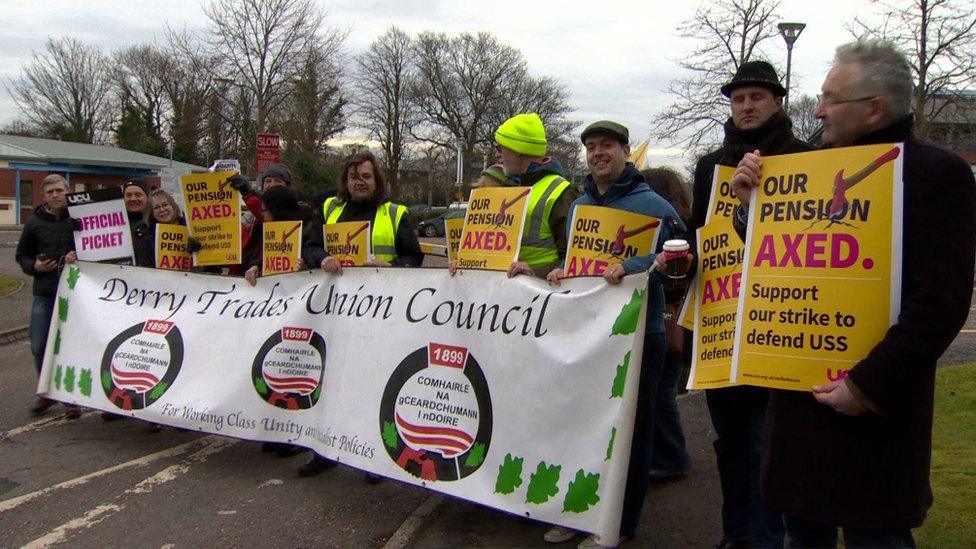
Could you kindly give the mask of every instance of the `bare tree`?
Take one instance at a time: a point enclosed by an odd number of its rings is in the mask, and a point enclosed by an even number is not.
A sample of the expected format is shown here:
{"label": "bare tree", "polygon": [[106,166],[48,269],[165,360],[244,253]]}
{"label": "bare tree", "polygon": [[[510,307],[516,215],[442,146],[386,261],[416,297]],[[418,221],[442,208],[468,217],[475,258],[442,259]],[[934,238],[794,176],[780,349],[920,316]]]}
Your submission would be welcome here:
{"label": "bare tree", "polygon": [[166,85],[164,79],[171,72],[169,66],[173,61],[164,51],[152,45],[143,44],[126,48],[117,52],[113,56],[114,67],[112,73],[119,100],[120,112],[117,116],[115,126],[116,144],[121,147],[155,155],[164,155],[166,147],[162,136],[165,112]]}
{"label": "bare tree", "polygon": [[21,77],[6,82],[7,89],[28,122],[39,130],[43,136],[72,141],[93,143],[100,138],[107,126],[108,106],[111,99],[111,80],[104,56],[98,47],[86,45],[73,38],[48,38],[44,52],[34,52],[32,62],[24,68]]}
{"label": "bare tree", "polygon": [[799,97],[792,99],[789,106],[789,115],[792,122],[794,135],[799,139],[804,141],[811,142],[816,140],[821,130],[821,123],[813,114],[819,101],[817,97],[809,95],[803,95]]}
{"label": "bare tree", "polygon": [[[523,56],[519,50],[500,43],[493,35],[485,32],[475,34],[463,33],[453,38],[443,34],[425,32],[416,37],[414,49],[418,76],[410,85],[410,96],[424,122],[410,129],[412,135],[422,141],[450,150],[460,146],[467,160],[478,151],[490,150],[494,131],[500,121],[512,114],[548,109],[549,118],[542,116],[550,139],[560,138],[559,131],[572,126],[560,118],[571,110],[566,103],[565,90],[553,79],[532,79]],[[472,168],[468,162],[464,164],[464,180],[469,181]]]}
{"label": "bare tree", "polygon": [[729,116],[728,102],[718,91],[722,83],[729,81],[740,64],[761,56],[763,42],[778,35],[776,25],[778,18],[774,13],[780,3],[774,0],[718,0],[701,6],[692,18],[682,23],[677,29],[680,37],[695,41],[696,47],[688,56],[678,62],[680,67],[691,73],[686,77],[672,82],[667,89],[679,99],[653,117],[654,134],[676,145],[685,145],[691,149],[701,149],[702,145],[717,141],[722,126]]}
{"label": "bare tree", "polygon": [[907,54],[915,79],[915,131],[922,137],[929,135],[930,122],[958,102],[953,93],[976,84],[976,6],[970,1],[946,0],[914,0],[910,3],[875,1],[884,17],[880,24],[872,24],[858,17],[849,29],[854,36],[873,36],[891,41]]}
{"label": "bare tree", "polygon": [[373,139],[379,141],[383,150],[384,167],[391,191],[394,195],[399,181],[399,173],[404,156],[409,127],[413,122],[415,109],[407,97],[408,87],[415,71],[411,63],[411,38],[396,26],[392,26],[371,44],[368,50],[356,59],[358,69],[356,105],[361,124]]}
{"label": "bare tree", "polygon": [[214,91],[214,82],[209,76],[209,68],[215,62],[200,51],[194,37],[186,32],[179,32],[167,29],[167,46],[166,53],[169,61],[162,79],[164,91],[169,108],[168,132],[174,159],[185,162],[206,164],[217,156],[213,140],[205,139],[208,133],[204,122],[215,117],[208,117],[208,107],[219,105],[219,99]]}
{"label": "bare tree", "polygon": [[253,97],[254,123],[259,131],[266,131],[270,115],[284,103],[292,89],[290,83],[299,76],[310,49],[323,45],[327,49],[338,49],[345,37],[345,33],[324,29],[324,15],[313,0],[211,0],[204,7],[204,12],[209,21],[207,34],[203,39],[212,54],[223,61],[222,66],[214,68],[218,76],[233,79]]}

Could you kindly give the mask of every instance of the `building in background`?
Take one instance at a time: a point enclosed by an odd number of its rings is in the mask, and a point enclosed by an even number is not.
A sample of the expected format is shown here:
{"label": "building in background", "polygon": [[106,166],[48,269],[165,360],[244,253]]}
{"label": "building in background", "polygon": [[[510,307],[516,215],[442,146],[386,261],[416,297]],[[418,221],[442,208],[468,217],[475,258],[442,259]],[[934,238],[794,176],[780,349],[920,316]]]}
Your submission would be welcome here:
{"label": "building in background", "polygon": [[0,225],[22,224],[33,214],[34,206],[44,201],[39,182],[48,174],[57,173],[68,179],[70,192],[92,190],[121,185],[128,180],[141,179],[152,188],[162,187],[178,195],[178,175],[194,172],[204,172],[206,168],[115,147],[0,134]]}

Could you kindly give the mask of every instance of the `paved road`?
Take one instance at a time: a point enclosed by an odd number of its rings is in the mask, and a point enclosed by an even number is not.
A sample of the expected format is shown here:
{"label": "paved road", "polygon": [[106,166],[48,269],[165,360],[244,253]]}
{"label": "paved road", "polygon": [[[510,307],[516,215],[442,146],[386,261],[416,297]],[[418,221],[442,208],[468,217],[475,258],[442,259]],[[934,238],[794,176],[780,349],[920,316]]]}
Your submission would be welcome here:
{"label": "paved road", "polygon": [[[27,341],[0,347],[0,537],[2,546],[116,546],[126,542],[168,547],[218,544],[294,546],[487,547],[540,546],[544,525],[391,481],[366,486],[361,472],[341,467],[309,480],[296,477],[296,469],[307,457],[303,455],[284,459],[261,452],[259,444],[169,429],[153,434],[145,423],[133,420],[106,422],[90,411],[77,420],[66,420],[60,406],[40,420],[29,415],[35,380]],[[640,546],[699,547],[714,544],[719,538],[720,497],[711,443],[713,436],[700,392],[679,400],[686,434],[695,465],[690,475],[682,481],[651,487],[639,533]],[[26,324],[29,285],[15,295],[0,299],[0,326]],[[976,360],[973,343],[976,327],[973,317],[944,359],[947,364]],[[18,275],[9,235],[0,231],[0,273]]]}

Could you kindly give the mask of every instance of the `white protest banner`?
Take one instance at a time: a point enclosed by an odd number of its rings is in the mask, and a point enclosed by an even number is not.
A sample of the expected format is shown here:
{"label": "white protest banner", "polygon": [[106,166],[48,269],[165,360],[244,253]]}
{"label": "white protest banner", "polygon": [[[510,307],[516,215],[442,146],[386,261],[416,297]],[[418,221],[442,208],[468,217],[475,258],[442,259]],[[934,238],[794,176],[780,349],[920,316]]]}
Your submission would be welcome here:
{"label": "white protest banner", "polygon": [[117,187],[66,194],[69,215],[77,221],[80,229],[73,232],[76,253],[80,260],[112,263],[135,264],[132,238],[121,189]]}
{"label": "white protest banner", "polygon": [[239,279],[78,262],[63,272],[39,390],[51,398],[169,425],[247,439],[295,443],[351,466],[510,512],[612,538],[617,535],[629,455],[644,325],[646,275],[626,277],[620,285],[611,286],[596,278],[565,280],[558,289],[532,277],[509,278],[494,272],[471,271],[454,278],[442,270],[347,268],[342,276],[307,271],[259,279],[254,287]]}

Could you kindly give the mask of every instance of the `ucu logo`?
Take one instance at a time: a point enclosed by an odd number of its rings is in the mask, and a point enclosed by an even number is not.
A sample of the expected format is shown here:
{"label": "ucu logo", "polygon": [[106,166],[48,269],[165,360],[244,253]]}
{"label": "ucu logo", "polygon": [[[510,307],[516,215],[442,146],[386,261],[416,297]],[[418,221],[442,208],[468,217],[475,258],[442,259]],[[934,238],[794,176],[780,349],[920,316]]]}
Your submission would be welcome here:
{"label": "ucu logo", "polygon": [[841,380],[847,377],[849,370],[843,370],[839,369],[835,371],[831,369],[827,369],[827,378],[831,381],[836,381]]}
{"label": "ucu logo", "polygon": [[76,193],[67,195],[67,201],[72,204],[78,204],[87,203],[92,201],[91,197],[89,193]]}

